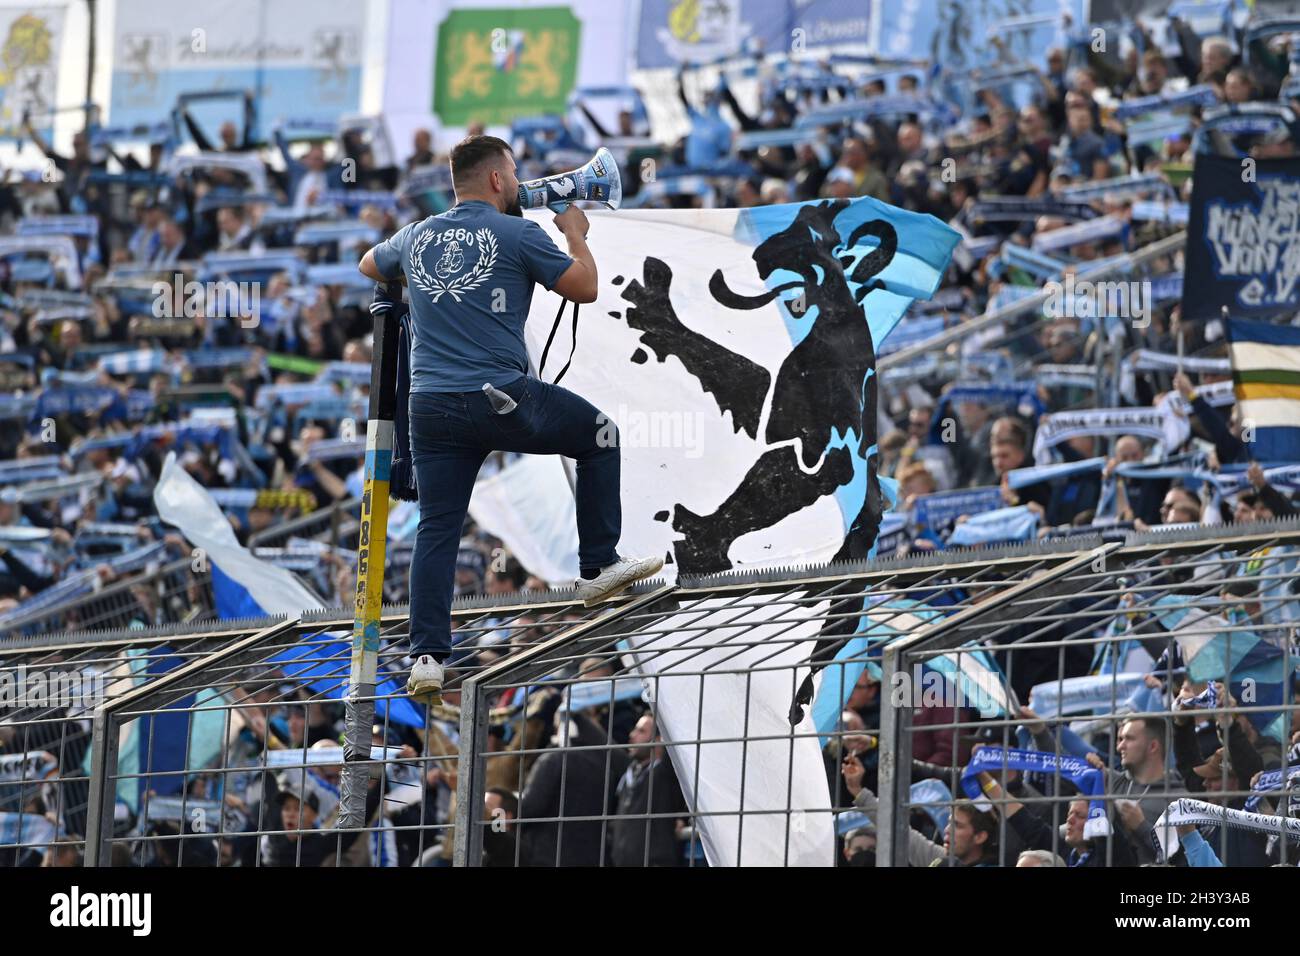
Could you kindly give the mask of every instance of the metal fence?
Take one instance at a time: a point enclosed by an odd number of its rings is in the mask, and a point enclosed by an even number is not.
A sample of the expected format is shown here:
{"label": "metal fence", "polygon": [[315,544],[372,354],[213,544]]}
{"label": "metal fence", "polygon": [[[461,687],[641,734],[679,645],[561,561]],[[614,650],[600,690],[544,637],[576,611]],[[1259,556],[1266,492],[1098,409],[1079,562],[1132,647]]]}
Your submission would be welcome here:
{"label": "metal fence", "polygon": [[105,630],[133,626],[153,627],[178,623],[196,624],[213,618],[215,614],[210,575],[194,571],[191,559],[185,558],[163,564],[107,584],[89,594],[28,613],[8,615],[0,632],[0,640],[25,635]]}
{"label": "metal fence", "polygon": [[[86,595],[21,614],[8,614],[0,631],[0,640],[25,635],[105,630],[135,626],[154,627],[179,623],[199,624],[216,617],[210,577],[205,571],[196,571],[191,557],[166,563],[111,582]],[[295,539],[307,539],[329,545],[331,549],[355,547],[360,507],[359,499],[344,499],[301,517],[276,524],[250,536],[249,549],[285,547]],[[317,576],[303,574],[304,583],[318,593],[325,590]]]}
{"label": "metal fence", "polygon": [[[1295,702],[1296,621],[1300,621],[1300,529],[1291,521],[1149,533],[1087,551],[1054,570],[1050,585],[1036,584],[967,609],[884,649],[881,666],[885,686],[913,686],[938,656],[992,655],[997,661],[1014,705],[1001,711],[972,696],[934,706],[906,695],[884,710],[882,748],[894,758],[881,764],[877,861],[891,865],[994,863],[1012,867],[1029,850],[1027,865],[1147,865],[1175,857],[1184,834],[1160,826],[1171,803],[1197,822],[1214,857],[1230,866],[1293,862],[1300,851],[1300,823],[1286,783],[1300,763]],[[962,817],[940,849],[929,839],[945,802],[934,798],[936,782],[956,796]],[[918,739],[933,749],[936,736],[947,742],[941,758],[916,759]],[[988,748],[986,774],[961,773],[983,747]],[[972,847],[971,825],[986,834]]]}
{"label": "metal fence", "polygon": [[[1137,535],[1109,544],[1093,538],[793,571],[784,569],[644,585],[618,601],[588,610],[562,592],[455,603],[457,649],[443,708],[425,712],[404,698],[406,609],[393,607],[384,614],[365,826],[335,827],[341,748],[337,742],[350,658],[351,610],[177,629],[27,639],[0,645],[1,664],[119,673],[92,712],[9,709],[0,714],[0,748],[17,773],[0,779],[23,813],[49,813],[62,830],[7,830],[11,863],[83,854],[86,865],[862,865],[1007,865],[1064,861],[1115,867],[1157,861],[1152,825],[1171,803],[1200,823],[1201,844],[1230,866],[1291,862],[1300,849],[1286,783],[1294,766],[1294,612],[1300,604],[1300,522],[1277,522]],[[1165,852],[1178,863],[1192,851],[1173,830]],[[59,770],[29,760],[33,751],[54,754]]]}
{"label": "metal fence", "polygon": [[[0,859],[5,866],[34,865],[46,857],[48,865],[73,865],[83,858],[88,818],[88,794],[91,783],[89,754],[94,711],[101,702],[121,696],[183,662],[204,659],[241,632],[242,622],[234,621],[197,629],[191,624],[67,635],[56,634],[11,638],[0,642],[0,835]],[[113,815],[105,823],[116,826]]]}
{"label": "metal fence", "polygon": [[[416,709],[405,697],[407,610],[389,607],[384,614],[369,793],[364,826],[344,830],[336,826],[342,747],[338,738],[350,662],[352,610],[328,609],[293,619],[258,619],[227,635],[219,648],[197,660],[176,660],[155,679],[102,702],[94,712],[85,860],[88,865],[230,866],[443,864],[451,859],[450,831],[456,770],[456,690],[450,687],[440,710]],[[455,602],[456,674],[469,675],[502,655],[518,652],[592,615],[561,591],[538,602],[519,595]],[[302,838],[297,824],[314,831]]]}

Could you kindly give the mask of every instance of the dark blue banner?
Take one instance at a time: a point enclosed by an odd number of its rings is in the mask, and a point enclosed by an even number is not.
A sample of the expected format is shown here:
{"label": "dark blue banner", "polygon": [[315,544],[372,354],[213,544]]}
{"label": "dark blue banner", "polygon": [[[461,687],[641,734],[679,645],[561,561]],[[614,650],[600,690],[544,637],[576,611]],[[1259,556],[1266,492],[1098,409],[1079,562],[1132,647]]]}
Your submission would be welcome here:
{"label": "dark blue banner", "polygon": [[1300,221],[1295,212],[1300,203],[1300,159],[1252,160],[1199,155],[1195,163],[1182,302],[1184,319],[1217,317],[1225,306],[1234,317],[1264,317],[1300,309]]}

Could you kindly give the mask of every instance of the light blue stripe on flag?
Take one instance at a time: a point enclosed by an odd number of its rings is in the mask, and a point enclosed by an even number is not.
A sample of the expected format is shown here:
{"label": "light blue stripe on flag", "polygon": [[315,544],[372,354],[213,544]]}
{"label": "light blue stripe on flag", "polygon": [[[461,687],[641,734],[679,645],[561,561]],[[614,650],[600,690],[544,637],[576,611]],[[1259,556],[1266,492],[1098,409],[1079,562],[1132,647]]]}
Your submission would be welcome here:
{"label": "light blue stripe on flag", "polygon": [[[916,628],[928,626],[943,616],[943,611],[903,598],[878,605],[861,618],[855,636],[848,640],[822,672],[821,682],[813,701],[812,716],[824,747],[840,727],[840,716],[858,681],[865,671],[872,679],[881,680],[882,671],[877,660],[885,645],[916,633]],[[984,718],[991,718],[1005,712],[1002,674],[989,654],[981,649],[965,646],[949,653],[925,659],[923,671],[943,675],[949,684],[959,688],[965,706],[976,707]],[[881,687],[881,695],[892,693],[892,688]]]}
{"label": "light blue stripe on flag", "polygon": [[[868,316],[873,342],[882,343],[913,300],[929,298],[938,288],[955,247],[961,239],[960,234],[933,216],[902,210],[869,197],[853,199],[835,218],[834,224],[842,242],[846,242],[857,228],[872,220],[882,220],[893,227],[898,237],[898,248],[890,262],[872,279],[883,282],[885,289],[870,294]],[[750,208],[740,212],[735,229],[737,241],[757,245],[791,225],[804,207],[818,205],[826,201],[818,201]],[[851,273],[858,260],[878,248],[876,237],[867,236],[853,246],[855,263],[845,267],[845,274]],[[800,277],[796,273],[776,268],[766,281],[770,288]],[[856,291],[860,284],[849,279],[849,285]]]}
{"label": "light blue stripe on flag", "polygon": [[879,652],[875,647],[909,633],[890,623],[904,613],[912,615],[926,625],[941,616],[942,612],[905,599],[900,599],[872,608],[877,616],[872,618],[870,611],[859,620],[855,636],[848,640],[822,672],[820,685],[813,701],[812,716],[824,746],[838,727],[845,704],[863,673],[870,667],[872,677],[879,679],[881,675],[879,665],[867,659]]}

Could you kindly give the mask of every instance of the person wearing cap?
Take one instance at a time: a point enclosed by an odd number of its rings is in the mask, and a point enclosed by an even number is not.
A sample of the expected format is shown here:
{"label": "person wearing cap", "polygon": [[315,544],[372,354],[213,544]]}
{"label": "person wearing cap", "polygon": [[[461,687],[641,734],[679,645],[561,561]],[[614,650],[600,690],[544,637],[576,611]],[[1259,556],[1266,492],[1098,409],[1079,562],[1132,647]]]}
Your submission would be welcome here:
{"label": "person wearing cap", "polygon": [[286,866],[315,867],[321,865],[333,849],[333,842],[327,835],[316,830],[320,806],[317,794],[303,784],[301,771],[290,770],[281,777],[275,800],[279,810],[282,833],[267,834],[262,837],[261,862],[264,866]]}
{"label": "person wearing cap", "polygon": [[[1173,743],[1175,762],[1189,793],[1201,795],[1201,799],[1233,809],[1244,809],[1246,800],[1245,796],[1225,797],[1218,794],[1246,789],[1257,773],[1280,766],[1281,749],[1276,741],[1262,737],[1244,714],[1220,713],[1213,722],[1219,746],[1205,758],[1197,734],[1194,701],[1208,686],[1184,681],[1174,702]],[[1229,866],[1267,866],[1267,840],[1264,835],[1231,827],[1223,828],[1207,825],[1199,828],[1200,834],[1216,851],[1219,857]],[[1220,681],[1212,685],[1221,707],[1235,708],[1236,702]]]}
{"label": "person wearing cap", "polygon": [[856,194],[855,178],[851,171],[843,167],[835,167],[827,174],[823,188],[824,196],[835,199],[852,199]]}

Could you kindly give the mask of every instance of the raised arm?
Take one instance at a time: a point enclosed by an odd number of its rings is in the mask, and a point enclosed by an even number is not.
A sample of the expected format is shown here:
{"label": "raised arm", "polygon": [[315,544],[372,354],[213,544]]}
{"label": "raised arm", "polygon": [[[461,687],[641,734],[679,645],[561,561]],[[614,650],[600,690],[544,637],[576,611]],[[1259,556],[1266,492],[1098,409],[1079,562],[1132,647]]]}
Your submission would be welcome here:
{"label": "raised arm", "polygon": [[555,283],[553,289],[567,300],[578,303],[590,303],[596,300],[598,293],[598,276],[596,264],[586,241],[588,221],[584,213],[571,204],[566,211],[556,216],[555,223],[566,239],[569,254],[574,260]]}

